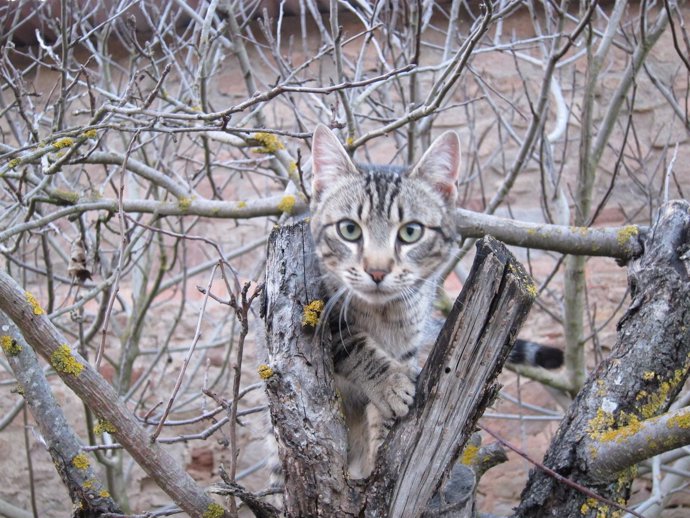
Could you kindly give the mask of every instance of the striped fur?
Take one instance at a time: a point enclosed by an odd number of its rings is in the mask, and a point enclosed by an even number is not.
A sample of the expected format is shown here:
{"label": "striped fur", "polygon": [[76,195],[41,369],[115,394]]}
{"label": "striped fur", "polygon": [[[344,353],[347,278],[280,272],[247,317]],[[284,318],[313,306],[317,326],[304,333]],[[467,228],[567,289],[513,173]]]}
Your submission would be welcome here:
{"label": "striped fur", "polygon": [[324,284],[329,294],[328,319],[334,339],[334,359],[337,386],[341,395],[349,433],[349,462],[351,477],[366,477],[372,471],[377,447],[383,440],[394,419],[406,415],[414,400],[417,352],[423,340],[426,321],[431,312],[440,271],[451,256],[455,241],[452,220],[460,158],[460,144],[456,133],[448,132],[437,139],[414,168],[355,166],[337,139],[325,126],[318,126],[314,134],[312,153],[313,165],[313,183],[311,229],[320,261]]}

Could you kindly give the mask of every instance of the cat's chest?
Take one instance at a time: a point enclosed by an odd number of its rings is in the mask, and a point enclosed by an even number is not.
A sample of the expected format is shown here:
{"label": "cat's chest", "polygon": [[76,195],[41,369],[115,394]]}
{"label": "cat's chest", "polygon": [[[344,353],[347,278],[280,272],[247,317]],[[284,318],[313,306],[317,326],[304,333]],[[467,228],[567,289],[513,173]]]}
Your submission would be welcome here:
{"label": "cat's chest", "polygon": [[395,358],[399,358],[405,355],[413,348],[418,348],[422,339],[425,317],[429,313],[421,308],[410,309],[393,306],[375,311],[359,312],[354,315],[357,327],[374,340],[379,347]]}

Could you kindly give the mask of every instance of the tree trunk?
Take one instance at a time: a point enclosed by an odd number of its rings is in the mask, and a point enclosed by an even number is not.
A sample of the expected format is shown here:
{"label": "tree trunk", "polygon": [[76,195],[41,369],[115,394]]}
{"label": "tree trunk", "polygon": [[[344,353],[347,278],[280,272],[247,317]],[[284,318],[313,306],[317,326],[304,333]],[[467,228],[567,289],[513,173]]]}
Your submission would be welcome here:
{"label": "tree trunk", "polygon": [[289,516],[357,516],[358,506],[350,496],[351,490],[346,474],[347,470],[345,427],[336,394],[333,375],[333,364],[328,335],[322,341],[314,335],[312,326],[303,327],[305,306],[322,298],[319,282],[319,272],[309,228],[304,222],[293,226],[284,226],[274,231],[269,239],[265,293],[265,313],[269,367],[261,370],[263,378],[267,380],[267,392],[285,478],[285,510]]}
{"label": "tree trunk", "polygon": [[516,512],[517,517],[558,517],[573,516],[594,517],[609,513],[615,506],[626,503],[635,473],[634,463],[639,460],[638,452],[630,451],[629,463],[622,462],[619,454],[610,464],[597,456],[602,444],[613,443],[644,426],[645,421],[666,411],[686,380],[690,366],[690,298],[688,294],[690,263],[688,236],[690,232],[690,204],[685,201],[672,201],[662,208],[656,224],[646,239],[643,255],[629,264],[629,281],[632,303],[618,326],[618,339],[610,357],[600,365],[590,377],[566,415],[543,461],[546,467],[608,500],[603,501],[586,494],[579,488],[564,484],[540,470],[534,470],[522,495],[522,501]]}
{"label": "tree trunk", "polygon": [[489,237],[481,241],[472,271],[420,376],[415,403],[409,415],[395,426],[379,458],[375,472],[367,481],[352,481],[347,476],[346,435],[333,380],[333,369],[328,331],[314,333],[305,325],[305,306],[323,297],[310,233],[305,223],[277,229],[270,238],[267,267],[265,313],[269,364],[260,368],[266,380],[271,413],[285,474],[285,502],[287,516],[366,516],[370,517],[440,515],[455,504],[467,513],[473,510],[472,491],[458,489],[468,480],[466,470],[451,468],[485,408],[495,397],[498,387],[494,381],[533,299],[534,289],[530,278],[503,245]]}

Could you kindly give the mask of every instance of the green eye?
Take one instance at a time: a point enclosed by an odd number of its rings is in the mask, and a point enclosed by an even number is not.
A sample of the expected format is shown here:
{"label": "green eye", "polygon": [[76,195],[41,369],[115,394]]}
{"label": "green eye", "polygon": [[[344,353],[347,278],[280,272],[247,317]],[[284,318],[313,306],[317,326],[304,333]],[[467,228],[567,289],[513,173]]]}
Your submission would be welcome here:
{"label": "green eye", "polygon": [[403,242],[409,244],[417,242],[421,238],[423,234],[424,228],[422,224],[416,222],[412,222],[403,225],[400,229],[398,233],[398,238]]}
{"label": "green eye", "polygon": [[362,232],[361,227],[355,222],[348,219],[338,221],[337,226],[337,230],[339,234],[344,240],[353,242],[358,240],[361,238]]}

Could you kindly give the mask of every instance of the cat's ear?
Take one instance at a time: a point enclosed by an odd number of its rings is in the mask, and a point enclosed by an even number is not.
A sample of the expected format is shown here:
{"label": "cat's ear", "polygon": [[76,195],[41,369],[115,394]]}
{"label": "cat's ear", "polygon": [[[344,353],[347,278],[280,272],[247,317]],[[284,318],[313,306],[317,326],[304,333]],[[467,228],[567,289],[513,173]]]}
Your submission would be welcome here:
{"label": "cat's ear", "polygon": [[410,176],[417,177],[426,181],[432,185],[434,189],[442,195],[446,203],[453,204],[457,196],[457,188],[456,184],[460,173],[461,155],[461,146],[459,137],[455,131],[447,131],[434,141],[411,171]]}
{"label": "cat's ear", "polygon": [[331,185],[344,176],[350,174],[356,174],[356,169],[348,154],[333,132],[323,124],[319,124],[314,131],[312,142],[312,193],[318,197]]}

